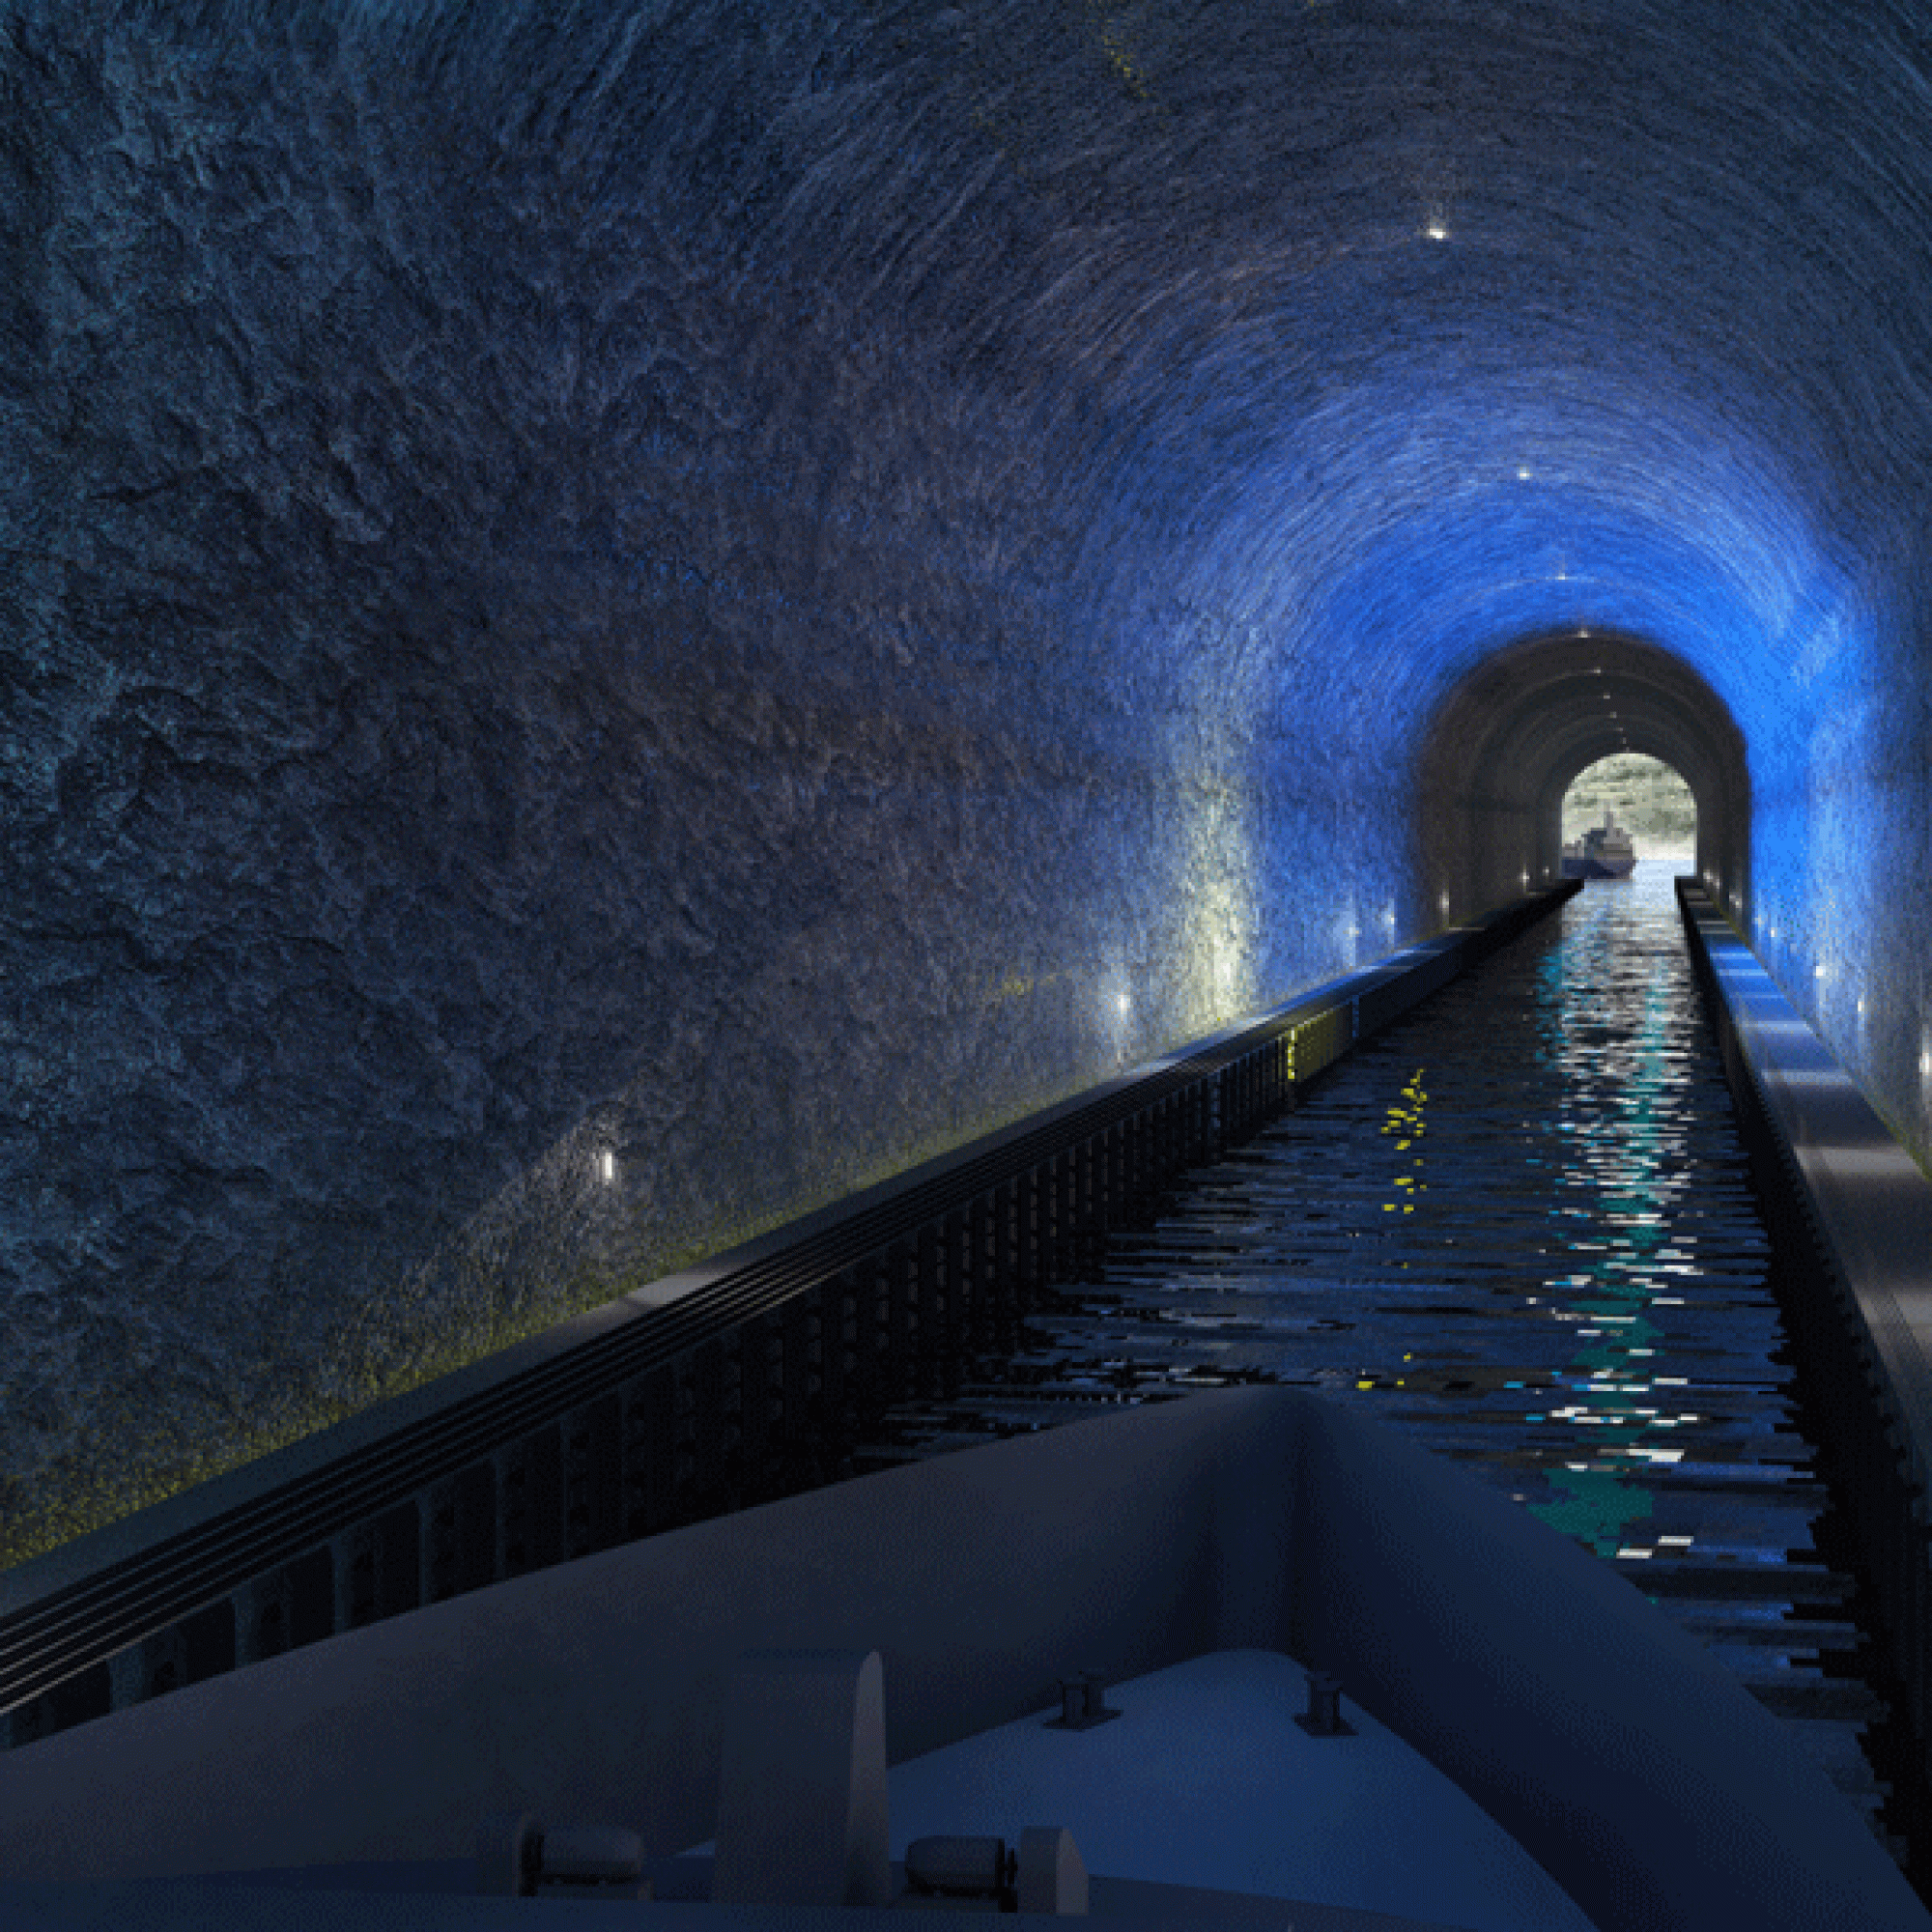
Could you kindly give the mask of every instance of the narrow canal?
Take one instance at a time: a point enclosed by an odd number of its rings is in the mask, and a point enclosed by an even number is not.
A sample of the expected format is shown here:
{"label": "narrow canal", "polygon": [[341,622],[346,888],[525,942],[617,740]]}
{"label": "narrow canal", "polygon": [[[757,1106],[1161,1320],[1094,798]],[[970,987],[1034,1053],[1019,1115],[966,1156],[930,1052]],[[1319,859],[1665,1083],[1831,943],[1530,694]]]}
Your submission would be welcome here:
{"label": "narrow canal", "polygon": [[1263,1381],[1314,1387],[1411,1432],[1617,1567],[1789,1723],[1899,1858],[1869,1750],[1887,1709],[1868,1684],[1854,1577],[1829,1560],[1840,1531],[1800,1420],[1800,1394],[1769,1274],[1769,1247],[1672,894],[1673,865],[1651,862],[1628,882],[1601,882],[1327,1073],[1300,1107],[1167,1199],[1151,1228],[1110,1237],[1096,1266],[1030,1321],[1024,1353],[945,1400],[895,1409],[858,1465],[872,1468],[1200,1387]]}

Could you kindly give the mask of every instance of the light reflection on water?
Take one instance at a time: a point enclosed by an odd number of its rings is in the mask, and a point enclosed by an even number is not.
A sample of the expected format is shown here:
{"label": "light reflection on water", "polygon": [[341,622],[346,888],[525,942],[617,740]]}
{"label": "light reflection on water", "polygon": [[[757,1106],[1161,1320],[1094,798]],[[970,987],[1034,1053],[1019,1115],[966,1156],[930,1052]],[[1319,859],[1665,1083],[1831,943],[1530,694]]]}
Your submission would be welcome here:
{"label": "light reflection on water", "polygon": [[[1546,945],[1534,970],[1538,1016],[1537,1065],[1555,1071],[1558,1097],[1552,1127],[1568,1156],[1556,1165],[1558,1188],[1578,1197],[1558,1211],[1605,1237],[1572,1243],[1578,1265],[1546,1284],[1565,1306],[1598,1326],[1600,1347],[1580,1351],[1571,1365],[1571,1392],[1585,1399],[1553,1412],[1600,1432],[1595,1456],[1580,1468],[1566,1461],[1556,1498],[1532,1505],[1535,1514],[1608,1556],[1630,1547],[1624,1533],[1653,1514],[1634,1463],[1682,1462],[1685,1451],[1660,1435],[1702,1422],[1696,1410],[1639,1397],[1659,1396],[1657,1351],[1666,1333],[1647,1318],[1657,1296],[1681,1306],[1681,1297],[1663,1294],[1673,1277],[1694,1273],[1694,1236],[1680,1248],[1664,1233],[1695,1171],[1682,1127],[1690,1058],[1669,1045],[1696,1021],[1686,1009],[1686,972],[1674,952],[1678,920],[1668,867],[1645,866],[1629,882],[1601,883],[1569,909],[1559,944]],[[1741,1244],[1755,1258],[1762,1247],[1747,1240]]]}
{"label": "light reflection on water", "polygon": [[1840,1607],[1850,1590],[1812,1551],[1812,1528],[1826,1500],[1794,1426],[1782,1324],[1766,1282],[1768,1247],[1682,934],[1667,864],[1644,864],[1629,882],[1593,882],[1574,902],[1332,1069],[1294,1114],[1190,1180],[1151,1232],[1115,1236],[1098,1272],[1032,1322],[1029,1353],[997,1379],[898,1414],[892,1455],[921,1454],[1061,1419],[1095,1401],[1148,1400],[1191,1387],[1258,1380],[1313,1386],[1406,1429],[1619,1567],[1782,1714],[1869,1814],[1878,1803],[1857,1732],[1879,1708],[1862,1683],[1818,1671],[1818,1655],[1859,1642]]}
{"label": "light reflection on water", "polygon": [[[1736,1418],[1715,1419],[1693,1398],[1692,1383],[1775,1384],[1781,1328],[1762,1280],[1767,1251],[1701,1017],[1665,867],[1642,867],[1633,881],[1596,883],[1556,919],[1361,1050],[1315,1090],[1303,1109],[1202,1177],[1152,1236],[1117,1240],[1100,1274],[1052,1325],[1066,1380],[1151,1394],[1159,1384],[1265,1379],[1315,1384],[1412,1427],[1607,1557],[1688,1532],[1657,1518],[1652,1472],[1738,1451]],[[1782,1423],[1784,1405],[1774,1396],[1754,1423]]]}

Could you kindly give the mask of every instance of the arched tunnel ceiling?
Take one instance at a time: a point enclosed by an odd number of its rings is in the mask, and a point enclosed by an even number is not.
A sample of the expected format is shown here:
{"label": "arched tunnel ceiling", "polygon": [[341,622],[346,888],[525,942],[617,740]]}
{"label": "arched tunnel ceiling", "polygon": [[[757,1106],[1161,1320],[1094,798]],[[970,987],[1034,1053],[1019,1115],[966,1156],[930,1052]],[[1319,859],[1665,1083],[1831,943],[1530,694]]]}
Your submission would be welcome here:
{"label": "arched tunnel ceiling", "polygon": [[1706,789],[1713,810],[1730,804],[1712,790],[1743,773],[1744,748],[1730,715],[1708,684],[1681,662],[1654,645],[1613,634],[1592,633],[1520,641],[1492,657],[1463,682],[1431,724],[1431,736],[1469,768],[1472,780],[1497,795],[1531,800],[1563,786],[1589,762],[1616,751],[1640,751],[1671,762],[1695,789]]}
{"label": "arched tunnel ceiling", "polygon": [[1324,683],[1364,728],[1405,742],[1454,680],[1514,639],[1581,623],[1651,639],[1693,666],[1731,709],[1767,776],[1805,759],[1804,728],[1783,700],[1792,679],[1858,703],[1915,626],[1932,435],[1932,311],[1909,297],[1932,264],[1932,44],[1910,5],[1733,7],[1570,0],[1476,8],[1352,0],[1266,9],[1118,0],[957,7],[856,1],[775,16],[727,5],[629,14],[561,46],[547,10],[506,8],[483,33],[428,27],[429,99],[452,88],[495,98],[474,156],[494,172],[539,169],[565,211],[619,229],[640,210],[710,242],[743,289],[809,307],[849,353],[902,355],[962,407],[1033,421],[1065,534],[1086,560],[1085,608],[1173,634],[1164,675],[1177,698],[1266,705]]}
{"label": "arched tunnel ceiling", "polygon": [[1877,646],[1932,440],[1920,370],[1932,365],[1932,322],[1908,298],[1928,262],[1926,44],[1910,9],[1564,4],[1486,8],[1339,3],[1255,10],[1087,1],[1078,7],[861,8],[764,32],[765,109],[739,108],[736,146],[726,147],[705,9],[682,30],[705,83],[651,129],[702,144],[710,207],[747,261],[821,279],[854,333],[899,331],[988,390],[1037,403],[1066,495],[1132,595],[1138,526],[1196,597],[1236,602],[1288,649],[1338,654],[1400,712],[1501,642],[1568,620],[1656,638],[1696,665],[1754,736],[1783,724],[1764,689],[1801,665]]}
{"label": "arched tunnel ceiling", "polygon": [[1430,720],[1415,759],[1422,864],[1435,889],[1465,907],[1505,896],[1511,885],[1557,876],[1561,799],[1573,778],[1596,759],[1622,751],[1661,757],[1685,779],[1697,804],[1700,868],[1747,888],[1750,872],[1750,782],[1745,744],[1728,709],[1708,683],[1680,659],[1642,639],[1591,631],[1522,639],[1491,656],[1460,683]]}

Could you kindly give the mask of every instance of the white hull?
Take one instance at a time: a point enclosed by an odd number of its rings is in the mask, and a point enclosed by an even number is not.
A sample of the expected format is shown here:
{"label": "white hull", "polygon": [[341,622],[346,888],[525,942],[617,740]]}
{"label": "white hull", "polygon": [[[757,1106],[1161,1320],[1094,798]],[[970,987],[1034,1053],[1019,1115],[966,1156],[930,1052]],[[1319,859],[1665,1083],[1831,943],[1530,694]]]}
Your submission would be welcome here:
{"label": "white hull", "polygon": [[[1339,1932],[1350,1912],[1510,1932],[1512,1909],[1613,1932],[1666,1923],[1782,1932],[1932,1924],[1862,1820],[1775,1719],[1716,1662],[1603,1563],[1477,1480],[1385,1427],[1299,1390],[1250,1389],[1207,1393],[899,1468],[539,1571],[198,1684],[0,1756],[0,1927],[323,1926],[344,1923],[339,1890],[355,1890],[357,1928],[485,1927],[530,1907],[471,1894],[480,1820],[524,1811],[556,1829],[619,1826],[661,1861],[717,1836],[721,1868],[747,1807],[728,1801],[744,1654],[776,1650],[880,1656],[884,1705],[869,1771],[851,1724],[845,1766],[810,1788],[848,1792],[868,1839],[837,1871],[886,1861],[913,1830],[1085,1829],[1094,1917],[1140,1910],[1162,1883],[1195,1894],[1185,1911],[1153,1899],[1155,1919],[1195,1918],[1202,1892],[1244,1894],[1260,1918]],[[551,1901],[545,1913],[641,1914],[664,1932],[853,1930],[840,1897],[806,1889],[725,1905]],[[1215,1682],[1260,1652],[1259,1671],[1293,1679],[1297,1658],[1336,1673],[1355,1737],[1248,1736],[1284,1717],[1280,1695]],[[1121,1690],[1119,1721],[1072,1733],[1038,1722],[1060,1681],[1086,1669]],[[1373,1763],[1405,1793],[1397,1805],[1352,1784]],[[255,1873],[224,1891],[154,1880]],[[795,1862],[804,1887],[817,1840],[801,1826]],[[775,1715],[754,1735],[791,1735]]]}

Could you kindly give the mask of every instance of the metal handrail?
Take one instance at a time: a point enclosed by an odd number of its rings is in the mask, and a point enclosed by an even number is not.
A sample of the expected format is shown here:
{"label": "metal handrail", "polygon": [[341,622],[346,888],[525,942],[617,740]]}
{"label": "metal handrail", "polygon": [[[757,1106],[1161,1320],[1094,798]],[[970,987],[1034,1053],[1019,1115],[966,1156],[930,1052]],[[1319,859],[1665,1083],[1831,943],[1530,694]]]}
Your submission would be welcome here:
{"label": "metal handrail", "polygon": [[[263,1459],[250,1471],[272,1485],[107,1562],[97,1572],[56,1584],[46,1574],[67,1552],[54,1551],[0,1577],[0,1715],[12,1710],[338,1536],[377,1518],[506,1446],[821,1286],[1024,1176],[1205,1084],[1384,985],[1443,960],[1486,952],[1565,896],[1564,891],[1521,901],[1298,998],[1268,1014],[952,1153],[646,1290],[592,1313],[600,1331],[523,1366],[529,1344],[503,1352],[496,1378],[438,1401],[437,1388],[491,1373],[477,1363],[395,1400],[421,1412],[323,1463],[272,1483],[277,1461],[314,1462],[331,1431]],[[364,1435],[380,1422],[380,1408],[336,1427]],[[139,1515],[99,1533],[126,1542]],[[668,1290],[672,1297],[654,1305],[639,1297]],[[184,1504],[178,1497],[153,1508],[157,1517]]]}

